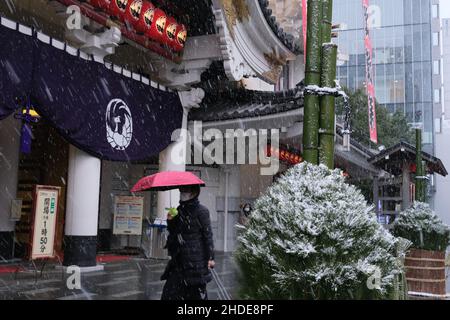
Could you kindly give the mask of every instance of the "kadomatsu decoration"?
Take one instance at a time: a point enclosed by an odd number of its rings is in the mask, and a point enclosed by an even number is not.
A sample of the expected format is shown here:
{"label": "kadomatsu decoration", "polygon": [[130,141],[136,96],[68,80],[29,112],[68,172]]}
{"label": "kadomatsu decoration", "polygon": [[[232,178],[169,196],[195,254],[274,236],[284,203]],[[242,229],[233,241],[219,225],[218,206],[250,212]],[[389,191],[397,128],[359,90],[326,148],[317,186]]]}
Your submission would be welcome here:
{"label": "kadomatsu decoration", "polygon": [[393,293],[399,291],[400,278],[403,274],[403,263],[399,257],[404,256],[405,242],[393,236],[377,223],[376,218],[359,190],[345,182],[340,170],[330,170],[323,165],[318,166],[307,163],[302,163],[291,168],[256,201],[247,227],[240,226],[241,232],[236,258],[242,271],[241,284],[241,297],[253,299],[363,299],[394,298]]}
{"label": "kadomatsu decoration", "polygon": [[450,241],[450,230],[435,213],[428,204],[420,202],[415,202],[412,207],[400,213],[400,214],[394,223],[393,235],[410,240],[413,244],[413,248],[435,251],[445,251]]}

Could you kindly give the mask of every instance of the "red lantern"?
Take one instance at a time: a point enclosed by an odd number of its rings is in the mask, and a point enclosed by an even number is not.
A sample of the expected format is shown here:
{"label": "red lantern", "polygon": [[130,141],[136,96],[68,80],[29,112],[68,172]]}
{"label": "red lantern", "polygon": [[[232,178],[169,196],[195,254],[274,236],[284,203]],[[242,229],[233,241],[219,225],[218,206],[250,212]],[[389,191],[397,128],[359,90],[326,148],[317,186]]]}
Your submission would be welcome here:
{"label": "red lantern", "polygon": [[129,0],[111,0],[111,3],[109,7],[108,13],[113,17],[114,17],[120,21],[124,21],[124,16],[126,11]]}
{"label": "red lantern", "polygon": [[[160,42],[164,42],[164,36],[167,18],[166,14],[161,10],[157,8],[155,8],[154,12],[153,21],[150,28],[149,28],[147,32],[147,36],[153,40]],[[145,11],[144,14],[145,16]]]}
{"label": "red lantern", "polygon": [[184,48],[187,37],[187,32],[186,27],[182,24],[178,24],[175,37],[175,40],[172,47],[174,50],[175,51],[182,51]]}
{"label": "red lantern", "polygon": [[126,10],[124,16],[124,21],[130,25],[134,27],[139,21],[140,16],[143,4],[143,0],[128,0],[128,2]]}
{"label": "red lantern", "polygon": [[155,8],[155,7],[152,3],[147,1],[143,1],[142,4],[138,21],[133,25],[134,29],[138,33],[144,34],[148,32],[151,27],[154,20]]}
{"label": "red lantern", "polygon": [[89,2],[93,7],[98,8],[104,10],[108,10],[111,3],[111,0],[89,0]]}
{"label": "red lantern", "polygon": [[172,48],[174,45],[175,40],[176,32],[178,25],[176,21],[173,17],[167,17],[166,25],[164,31],[163,43]]}
{"label": "red lantern", "polygon": [[295,159],[295,154],[291,154],[290,158],[290,162],[293,163],[294,163]]}

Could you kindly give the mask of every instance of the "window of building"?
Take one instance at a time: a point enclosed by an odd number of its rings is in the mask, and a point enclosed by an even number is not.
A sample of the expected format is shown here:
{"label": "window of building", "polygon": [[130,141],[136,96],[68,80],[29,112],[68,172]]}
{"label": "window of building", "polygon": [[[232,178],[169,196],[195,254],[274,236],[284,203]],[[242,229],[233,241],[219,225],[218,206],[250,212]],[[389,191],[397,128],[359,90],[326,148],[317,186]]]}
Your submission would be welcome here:
{"label": "window of building", "polygon": [[435,133],[442,133],[442,119],[440,118],[435,118]]}
{"label": "window of building", "polygon": [[433,35],[432,39],[433,43],[433,46],[439,46],[439,32],[434,32]]}
{"label": "window of building", "polygon": [[439,60],[435,60],[434,62],[433,60],[433,74],[435,75],[439,75],[440,73],[440,62]]}
{"label": "window of building", "polygon": [[434,92],[434,103],[440,103],[440,89],[435,89]]}
{"label": "window of building", "polygon": [[436,4],[432,5],[432,17],[435,18],[439,18],[439,4]]}

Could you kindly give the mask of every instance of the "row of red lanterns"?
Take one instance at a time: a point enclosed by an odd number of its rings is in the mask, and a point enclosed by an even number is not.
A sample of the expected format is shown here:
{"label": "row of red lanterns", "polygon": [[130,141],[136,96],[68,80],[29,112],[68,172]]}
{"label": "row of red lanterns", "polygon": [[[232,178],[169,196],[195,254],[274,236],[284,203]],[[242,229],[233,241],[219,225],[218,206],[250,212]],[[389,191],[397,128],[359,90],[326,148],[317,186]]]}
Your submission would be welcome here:
{"label": "row of red lanterns", "polygon": [[133,27],[136,33],[140,34],[144,34],[153,40],[166,45],[176,52],[183,51],[187,36],[187,31],[185,26],[177,22],[173,17],[167,16],[164,11],[154,6],[151,2],[143,0],[88,0],[91,5],[104,11],[111,16],[124,23],[128,24]]}
{"label": "row of red lanterns", "polygon": [[294,165],[303,162],[303,158],[299,155],[288,151],[286,150],[275,148],[271,146],[268,146],[267,151],[267,156],[270,157],[275,157],[282,161],[284,161],[292,165]]}

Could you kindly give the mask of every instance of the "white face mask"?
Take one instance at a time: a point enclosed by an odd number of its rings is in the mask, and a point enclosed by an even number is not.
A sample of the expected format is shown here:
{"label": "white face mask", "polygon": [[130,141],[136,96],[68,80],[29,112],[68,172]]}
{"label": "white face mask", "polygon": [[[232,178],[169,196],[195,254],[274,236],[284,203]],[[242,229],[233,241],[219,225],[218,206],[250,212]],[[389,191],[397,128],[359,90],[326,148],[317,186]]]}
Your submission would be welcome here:
{"label": "white face mask", "polygon": [[181,202],[187,201],[193,199],[195,195],[193,193],[189,192],[180,192],[180,201],[183,201]]}

